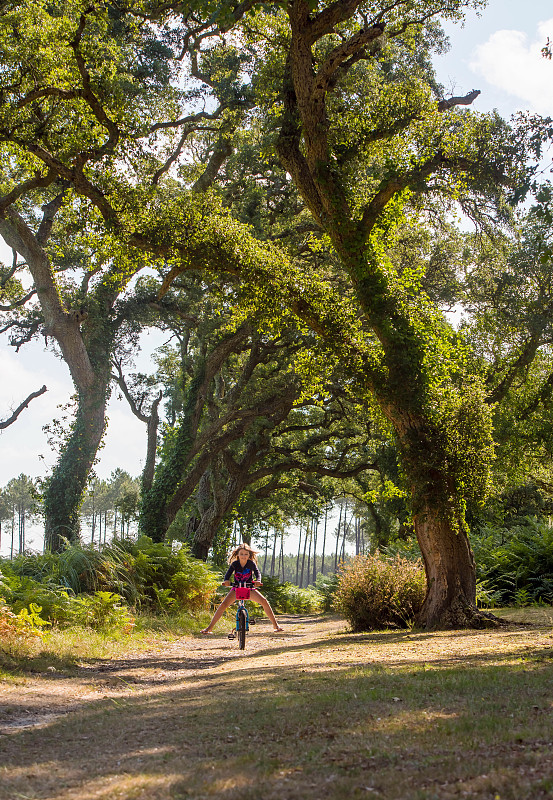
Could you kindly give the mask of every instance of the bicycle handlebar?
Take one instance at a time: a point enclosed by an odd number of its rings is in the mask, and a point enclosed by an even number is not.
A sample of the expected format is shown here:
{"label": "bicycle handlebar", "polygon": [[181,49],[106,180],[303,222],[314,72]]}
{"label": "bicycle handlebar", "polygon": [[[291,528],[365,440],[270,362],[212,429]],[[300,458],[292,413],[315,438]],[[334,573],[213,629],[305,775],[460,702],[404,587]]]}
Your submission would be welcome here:
{"label": "bicycle handlebar", "polygon": [[263,586],[262,582],[259,582],[258,585],[257,587],[254,582],[253,582],[247,581],[249,582],[243,582],[236,585],[231,585],[230,587],[231,589],[240,588],[246,588],[253,589],[258,588],[258,586]]}

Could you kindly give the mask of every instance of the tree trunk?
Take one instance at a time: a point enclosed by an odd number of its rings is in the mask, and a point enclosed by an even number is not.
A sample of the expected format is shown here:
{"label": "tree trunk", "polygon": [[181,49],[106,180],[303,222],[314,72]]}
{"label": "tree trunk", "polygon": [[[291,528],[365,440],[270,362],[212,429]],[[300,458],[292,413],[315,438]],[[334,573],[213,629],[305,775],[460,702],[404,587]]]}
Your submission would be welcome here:
{"label": "tree trunk", "polygon": [[191,546],[191,552],[197,558],[205,560],[214,541],[219,526],[225,515],[229,513],[243,490],[244,483],[231,477],[222,491],[217,493],[216,497],[212,495],[212,501],[209,507],[203,509]]}
{"label": "tree trunk", "polygon": [[277,530],[274,526],[273,544],[272,551],[271,564],[270,573],[271,577],[274,577],[275,569],[276,552],[277,538]]}
{"label": "tree trunk", "polygon": [[440,520],[436,510],[427,506],[415,515],[414,521],[417,538],[423,558],[427,580],[427,592],[423,606],[417,618],[417,625],[430,629],[437,628],[495,627],[498,623],[496,618],[476,608],[476,591],[475,562],[468,538],[464,531],[454,531],[451,524],[446,520]]}
{"label": "tree trunk", "polygon": [[301,520],[299,525],[298,546],[298,551],[296,561],[296,585],[300,586],[299,585],[299,567],[301,551],[301,538],[302,534],[301,525]]}
{"label": "tree trunk", "polygon": [[145,463],[142,475],[142,493],[150,490],[154,479],[156,455],[157,449],[157,435],[159,424],[159,407],[162,397],[162,392],[160,392],[157,398],[153,401],[150,413],[146,421],[147,427],[147,451]]}
{"label": "tree trunk", "polygon": [[428,629],[474,628],[495,627],[500,623],[498,619],[476,607],[476,575],[474,558],[467,535],[463,504],[455,480],[455,474],[447,457],[440,431],[421,415],[404,415],[402,425],[398,425],[402,462],[409,485],[415,530],[424,563],[427,581],[427,592],[422,608],[417,617],[417,624]]}
{"label": "tree trunk", "polygon": [[77,541],[79,537],[79,510],[88,478],[104,431],[106,398],[110,379],[109,359],[113,345],[113,331],[108,322],[109,313],[118,294],[111,289],[104,289],[99,306],[106,312],[91,321],[82,309],[65,308],[45,246],[53,217],[60,208],[63,192],[48,205],[42,207],[45,214],[38,232],[34,233],[14,207],[10,207],[0,221],[0,233],[6,242],[26,260],[34,282],[44,321],[44,333],[57,341],[78,393],[78,408],[74,426],[49,480],[44,499],[45,529],[45,546],[50,550],[57,552],[64,548],[64,540]]}
{"label": "tree trunk", "polygon": [[314,527],[313,536],[314,540],[313,545],[313,560],[312,583],[314,584],[316,583],[317,569],[317,558],[316,554],[318,533],[318,527],[319,521],[317,517],[314,521]]}
{"label": "tree trunk", "polygon": [[334,562],[334,571],[337,572],[338,568],[338,563],[339,547],[340,539],[341,525],[343,509],[343,502],[340,506],[338,525],[336,533],[335,553]]}
{"label": "tree trunk", "polygon": [[323,533],[322,554],[321,559],[321,574],[324,575],[325,565],[325,549],[326,543],[327,525],[328,511],[326,508],[325,511],[324,530]]}
{"label": "tree trunk", "polygon": [[301,589],[303,586],[304,575],[306,554],[307,550],[307,544],[309,528],[309,521],[306,521],[306,527],[304,537],[304,544],[301,568],[300,580],[299,585]]}
{"label": "tree trunk", "polygon": [[47,549],[52,552],[59,552],[65,547],[65,540],[72,542],[79,541],[80,522],[79,512],[91,469],[104,432],[107,385],[107,381],[93,391],[80,393],[79,398],[76,419],[70,436],[66,443],[49,479],[44,497],[45,523],[45,537]]}

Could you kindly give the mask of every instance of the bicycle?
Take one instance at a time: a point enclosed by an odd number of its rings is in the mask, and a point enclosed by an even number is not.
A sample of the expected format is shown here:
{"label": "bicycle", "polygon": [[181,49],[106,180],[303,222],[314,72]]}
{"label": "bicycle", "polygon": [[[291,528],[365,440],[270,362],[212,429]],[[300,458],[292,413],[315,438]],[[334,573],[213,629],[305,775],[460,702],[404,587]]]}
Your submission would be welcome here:
{"label": "bicycle", "polygon": [[[248,633],[250,621],[248,610],[246,606],[245,601],[250,599],[251,590],[256,588],[252,582],[245,582],[241,585],[231,587],[235,592],[238,603],[238,608],[236,614],[236,625],[235,630],[228,634],[228,638],[232,640],[236,638],[236,632],[238,636],[238,643],[239,649],[245,649],[246,635]],[[252,624],[256,621],[252,618],[251,622]]]}

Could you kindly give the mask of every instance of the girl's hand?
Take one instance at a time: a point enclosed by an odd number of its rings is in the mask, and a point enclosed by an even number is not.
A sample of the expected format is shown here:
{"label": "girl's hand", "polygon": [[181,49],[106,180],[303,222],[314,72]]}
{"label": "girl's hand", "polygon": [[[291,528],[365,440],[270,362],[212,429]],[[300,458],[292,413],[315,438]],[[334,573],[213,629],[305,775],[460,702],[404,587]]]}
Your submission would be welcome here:
{"label": "girl's hand", "polygon": [[256,587],[262,586],[262,582],[258,580],[254,581],[253,580],[253,585]]}
{"label": "girl's hand", "polygon": [[230,581],[225,581],[221,584],[224,586],[228,586],[226,587],[230,586]]}

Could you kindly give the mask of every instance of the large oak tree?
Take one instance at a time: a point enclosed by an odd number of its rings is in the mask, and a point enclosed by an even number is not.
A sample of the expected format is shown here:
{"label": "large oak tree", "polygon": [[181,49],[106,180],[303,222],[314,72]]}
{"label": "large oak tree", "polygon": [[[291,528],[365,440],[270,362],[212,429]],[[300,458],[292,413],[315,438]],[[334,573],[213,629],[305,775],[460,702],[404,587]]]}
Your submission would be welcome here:
{"label": "large oak tree", "polygon": [[[500,198],[500,187],[511,183],[515,156],[508,128],[492,115],[479,117],[463,109],[478,93],[447,100],[440,96],[429,61],[432,49],[440,45],[438,18],[461,19],[465,8],[479,4],[455,0],[401,0],[388,4],[350,0],[330,3],[293,0],[285,6],[252,2],[197,5],[183,11],[182,4],[129,2],[126,6],[67,3],[3,4],[3,41],[15,66],[4,74],[2,137],[19,167],[6,180],[1,208],[3,232],[17,246],[24,247],[21,224],[42,188],[61,186],[46,206],[53,210],[66,190],[94,214],[98,233],[127,253],[137,252],[166,269],[165,289],[178,273],[189,268],[224,272],[243,282],[245,301],[276,317],[280,308],[292,309],[301,324],[318,333],[330,357],[341,359],[363,403],[374,399],[396,438],[428,580],[428,593],[419,622],[429,626],[485,624],[475,605],[475,572],[464,520],[465,499],[484,494],[492,445],[490,419],[478,378],[470,375],[454,335],[423,290],[419,273],[399,270],[388,253],[399,226],[410,213],[425,222],[422,198],[430,196],[459,201],[472,213]],[[314,271],[260,232],[233,219],[214,198],[217,174],[242,132],[255,122],[266,131],[266,146],[276,152],[303,203],[302,216],[324,233],[321,242],[335,266],[335,273]],[[163,91],[145,89],[127,62],[137,64],[164,50],[157,62],[173,71]],[[201,172],[193,184],[177,166],[189,139],[195,148],[207,142]],[[46,50],[29,43],[26,60],[21,58],[17,14],[41,14],[33,34]],[[77,328],[52,288],[53,334],[72,323],[66,344],[80,346]],[[65,71],[53,61],[38,73],[26,66],[54,45]],[[50,213],[32,234],[40,239],[50,224]],[[203,102],[203,110],[189,114],[192,102]],[[109,25],[122,36],[105,39]]]}

